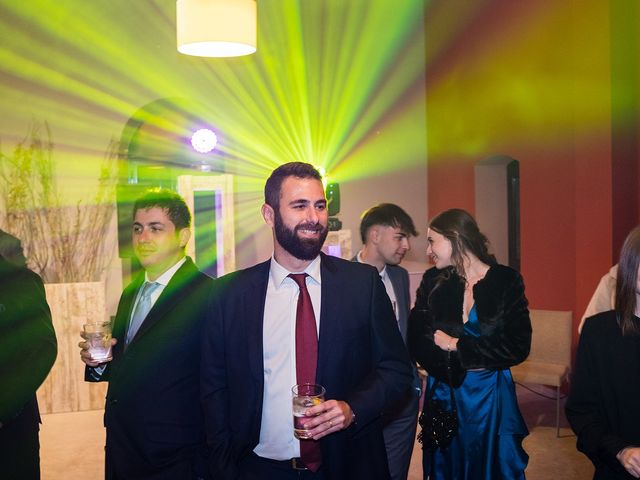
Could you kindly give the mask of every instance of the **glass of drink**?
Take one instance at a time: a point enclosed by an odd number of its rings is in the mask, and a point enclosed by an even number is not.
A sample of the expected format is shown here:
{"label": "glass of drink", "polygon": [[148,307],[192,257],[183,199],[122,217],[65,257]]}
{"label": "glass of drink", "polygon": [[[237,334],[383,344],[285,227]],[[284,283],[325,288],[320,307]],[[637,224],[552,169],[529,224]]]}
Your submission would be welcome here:
{"label": "glass of drink", "polygon": [[323,386],[315,384],[299,384],[292,387],[293,400],[293,410],[294,432],[294,436],[299,439],[310,439],[311,437],[306,426],[306,418],[305,411],[309,408],[324,402],[325,390]]}
{"label": "glass of drink", "polygon": [[105,322],[101,322],[91,323],[83,325],[84,337],[89,346],[88,351],[94,361],[101,362],[106,362],[112,360],[111,343],[112,332],[111,329],[111,323],[107,321]]}

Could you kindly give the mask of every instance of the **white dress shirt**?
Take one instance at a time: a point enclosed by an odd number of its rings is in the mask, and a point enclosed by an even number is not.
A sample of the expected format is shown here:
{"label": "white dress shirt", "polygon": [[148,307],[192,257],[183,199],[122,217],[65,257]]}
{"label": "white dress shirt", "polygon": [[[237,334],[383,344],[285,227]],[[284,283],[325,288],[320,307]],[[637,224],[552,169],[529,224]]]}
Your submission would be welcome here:
{"label": "white dress shirt", "polygon": [[287,277],[291,273],[308,273],[306,281],[314,312],[318,333],[320,328],[321,281],[320,272],[320,258],[319,256],[302,272],[289,272],[272,257],[268,282],[263,323],[263,347],[264,387],[262,416],[259,442],[254,451],[258,456],[278,460],[285,460],[300,456],[299,441],[293,436],[292,388],[296,383],[295,327],[299,288],[293,279]]}

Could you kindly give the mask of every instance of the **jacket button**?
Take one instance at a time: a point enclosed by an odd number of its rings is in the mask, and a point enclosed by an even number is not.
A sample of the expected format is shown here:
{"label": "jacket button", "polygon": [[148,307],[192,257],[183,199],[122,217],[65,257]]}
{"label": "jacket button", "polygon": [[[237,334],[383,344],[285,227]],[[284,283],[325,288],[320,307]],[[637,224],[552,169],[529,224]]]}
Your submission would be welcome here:
{"label": "jacket button", "polygon": [[109,403],[112,405],[114,405],[118,403],[118,399],[110,399]]}

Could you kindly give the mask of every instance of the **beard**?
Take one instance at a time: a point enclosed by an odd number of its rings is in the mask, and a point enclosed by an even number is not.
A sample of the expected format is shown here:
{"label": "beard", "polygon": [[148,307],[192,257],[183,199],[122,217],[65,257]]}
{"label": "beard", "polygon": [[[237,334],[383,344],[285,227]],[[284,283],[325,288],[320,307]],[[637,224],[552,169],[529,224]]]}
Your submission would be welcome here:
{"label": "beard", "polygon": [[[328,226],[323,227],[320,223],[315,224],[305,223],[297,225],[294,229],[289,229],[284,223],[280,214],[279,210],[275,210],[274,227],[276,239],[281,246],[289,253],[296,258],[300,260],[312,260],[316,258],[320,252],[328,233]],[[298,236],[298,230],[314,230],[320,232],[320,236],[316,239],[303,239]]]}

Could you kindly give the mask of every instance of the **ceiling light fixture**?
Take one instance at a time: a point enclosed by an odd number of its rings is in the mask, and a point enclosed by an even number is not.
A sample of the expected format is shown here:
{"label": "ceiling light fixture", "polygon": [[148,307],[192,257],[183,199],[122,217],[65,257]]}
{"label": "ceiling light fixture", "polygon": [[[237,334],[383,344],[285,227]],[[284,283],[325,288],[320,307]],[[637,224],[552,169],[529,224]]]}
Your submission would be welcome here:
{"label": "ceiling light fixture", "polygon": [[179,52],[188,55],[208,57],[230,57],[248,55],[256,52],[257,24],[256,0],[176,0],[176,16],[177,48]]}

